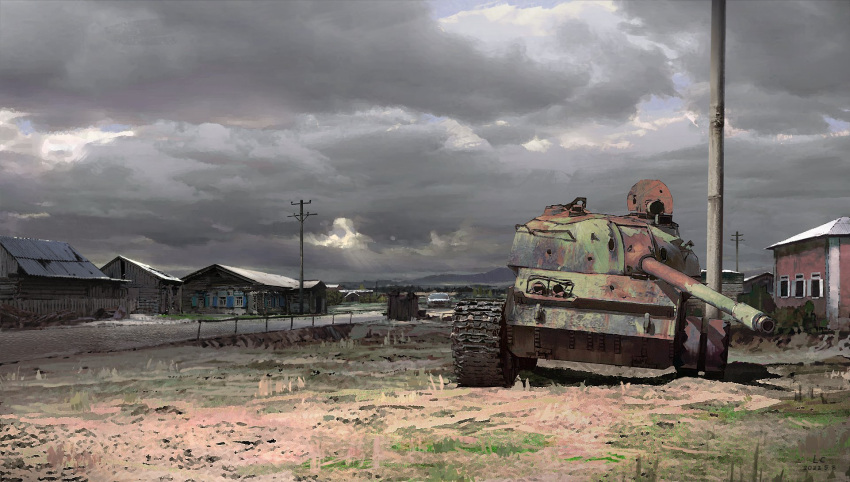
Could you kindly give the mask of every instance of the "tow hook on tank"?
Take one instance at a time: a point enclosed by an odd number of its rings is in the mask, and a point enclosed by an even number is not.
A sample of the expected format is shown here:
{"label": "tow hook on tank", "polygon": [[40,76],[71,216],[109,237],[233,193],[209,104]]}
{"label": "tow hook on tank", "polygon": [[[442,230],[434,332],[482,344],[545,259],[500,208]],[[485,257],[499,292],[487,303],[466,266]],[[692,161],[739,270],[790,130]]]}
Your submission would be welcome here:
{"label": "tow hook on tank", "polygon": [[652,323],[650,314],[647,312],[644,316],[644,330],[645,334],[650,335],[654,335],[654,324]]}
{"label": "tow hook on tank", "polygon": [[540,303],[539,303],[535,305],[535,310],[534,319],[539,323],[545,323],[545,312],[542,307]]}

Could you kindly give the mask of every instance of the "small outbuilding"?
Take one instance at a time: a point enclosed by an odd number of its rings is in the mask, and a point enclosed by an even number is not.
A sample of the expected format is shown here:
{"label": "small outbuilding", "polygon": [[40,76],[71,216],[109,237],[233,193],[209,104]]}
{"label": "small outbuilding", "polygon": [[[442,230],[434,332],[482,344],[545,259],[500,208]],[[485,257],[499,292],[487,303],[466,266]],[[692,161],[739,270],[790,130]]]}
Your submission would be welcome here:
{"label": "small outbuilding", "polygon": [[109,277],[66,242],[4,236],[0,236],[0,304],[8,304],[18,309],[40,314],[46,314],[61,311],[72,311],[82,316],[89,316],[100,310],[115,310],[120,308],[129,312],[135,309],[135,301],[127,296],[126,281]]}
{"label": "small outbuilding", "polygon": [[180,313],[182,304],[182,281],[178,278],[161,271],[146,264],[119,255],[101,268],[102,272],[111,277],[128,281],[128,296],[137,300],[137,313],[157,314]]}
{"label": "small outbuilding", "polygon": [[762,272],[764,273],[744,278],[743,283],[743,293],[749,293],[758,287],[763,288],[768,293],[774,293],[774,275],[770,272]]}
{"label": "small outbuilding", "polygon": [[[190,274],[184,277],[182,301],[184,312],[243,314],[290,314],[299,312],[299,281],[288,277],[230,266],[215,264]],[[304,313],[327,313],[326,285],[321,281],[314,280],[304,280]]]}
{"label": "small outbuilding", "polygon": [[845,330],[850,328],[850,217],[842,217],[766,247],[774,253],[775,299],[777,307],[802,307],[808,302],[812,303],[814,317],[828,320],[828,328]]}

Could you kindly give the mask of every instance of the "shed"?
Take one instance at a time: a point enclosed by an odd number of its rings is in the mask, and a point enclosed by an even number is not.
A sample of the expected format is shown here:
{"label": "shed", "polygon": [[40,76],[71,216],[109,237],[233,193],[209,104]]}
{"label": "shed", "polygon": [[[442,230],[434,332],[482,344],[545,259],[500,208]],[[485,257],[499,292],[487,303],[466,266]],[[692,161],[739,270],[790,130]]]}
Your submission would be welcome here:
{"label": "shed", "polygon": [[850,328],[850,217],[842,217],[766,247],[774,253],[775,300],[777,307],[801,307],[811,300],[814,309],[813,314],[819,319],[828,319],[829,328],[845,330]]}
{"label": "shed", "polygon": [[[299,311],[299,281],[285,276],[218,264],[214,264],[183,277],[182,303],[184,311],[200,313],[268,314],[291,314]],[[304,280],[305,313],[325,313],[327,308],[326,287],[322,281],[314,280]]]}
{"label": "shed", "polygon": [[143,263],[119,255],[101,268],[102,272],[111,277],[128,281],[128,295],[137,301],[137,312],[153,314],[181,313],[182,286],[183,282],[178,278]]}
{"label": "shed", "polygon": [[774,293],[774,275],[770,272],[762,272],[764,273],[744,278],[743,283],[743,293],[747,293],[752,292],[753,288],[757,286],[763,287],[767,293]]}
{"label": "shed", "polygon": [[90,316],[100,309],[111,310],[119,308],[129,311],[135,309],[135,302],[127,296],[126,281],[109,277],[66,242],[4,236],[0,236],[0,303],[8,304],[22,310],[43,314],[66,310],[75,312],[81,316]]}

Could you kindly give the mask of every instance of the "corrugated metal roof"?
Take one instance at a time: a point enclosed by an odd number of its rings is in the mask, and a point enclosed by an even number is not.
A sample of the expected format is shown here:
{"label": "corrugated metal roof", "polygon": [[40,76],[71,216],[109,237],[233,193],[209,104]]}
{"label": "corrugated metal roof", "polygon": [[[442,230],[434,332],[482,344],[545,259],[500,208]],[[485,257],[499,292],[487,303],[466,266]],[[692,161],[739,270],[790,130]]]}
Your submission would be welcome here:
{"label": "corrugated metal roof", "polygon": [[180,278],[175,277],[159,270],[148,265],[131,259],[124,256],[119,256],[115,259],[119,258],[131,263],[132,263],[155,276],[161,279],[169,281],[173,281],[182,282]]}
{"label": "corrugated metal roof", "polygon": [[111,279],[67,243],[63,242],[37,239],[0,236],[0,245],[13,256],[27,275],[34,276],[71,278],[96,279]]}
{"label": "corrugated metal roof", "polygon": [[[187,275],[183,277],[184,282],[195,275],[203,273],[217,267],[230,272],[257,284],[288,289],[299,289],[299,281],[285,276],[256,271],[242,268],[216,264],[207,267]],[[319,280],[304,280],[304,288],[312,288],[322,282]]]}
{"label": "corrugated metal roof", "polygon": [[824,236],[833,236],[850,235],[850,217],[842,217],[799,234],[769,246],[764,249],[772,249],[779,246],[792,243],[816,238]]}
{"label": "corrugated metal roof", "polygon": [[744,282],[748,282],[760,277],[768,275],[773,276],[773,272],[764,272],[757,275],[755,275],[748,277],[744,279]]}
{"label": "corrugated metal roof", "polygon": [[287,288],[297,288],[299,285],[299,281],[288,277],[240,268],[222,265],[217,265],[223,268],[243,277],[251,280],[258,284]]}

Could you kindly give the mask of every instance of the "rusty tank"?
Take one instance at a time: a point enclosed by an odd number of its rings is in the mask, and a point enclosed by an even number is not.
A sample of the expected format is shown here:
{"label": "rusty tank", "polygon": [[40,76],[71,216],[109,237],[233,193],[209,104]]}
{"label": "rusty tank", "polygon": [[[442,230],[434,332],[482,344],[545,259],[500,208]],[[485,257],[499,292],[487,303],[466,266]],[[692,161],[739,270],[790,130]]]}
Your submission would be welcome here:
{"label": "rusty tank", "polygon": [[714,291],[699,282],[700,266],[691,241],[683,242],[673,218],[673,198],[667,186],[659,180],[641,180],[632,187],[626,198],[629,213],[622,216],[588,212],[586,198],[580,197],[569,203],[547,206],[541,215],[517,227],[508,265],[517,275],[505,301],[489,300],[460,302],[453,315],[452,346],[457,383],[464,386],[511,386],[520,370],[534,368],[539,358],[657,369],[675,368],[678,375],[723,378],[728,354],[730,322],[688,316],[687,303],[691,297],[712,304],[751,330],[769,335],[776,324],[768,315]]}

